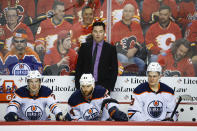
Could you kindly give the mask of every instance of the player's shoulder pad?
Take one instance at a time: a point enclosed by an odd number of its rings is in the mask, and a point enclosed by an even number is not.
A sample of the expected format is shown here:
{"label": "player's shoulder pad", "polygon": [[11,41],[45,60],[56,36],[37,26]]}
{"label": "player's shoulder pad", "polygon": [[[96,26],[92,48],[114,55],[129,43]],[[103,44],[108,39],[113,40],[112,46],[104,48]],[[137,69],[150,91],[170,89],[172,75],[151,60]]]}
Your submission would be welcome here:
{"label": "player's shoulder pad", "polygon": [[150,90],[148,82],[144,82],[146,83],[143,83],[139,85],[134,89],[133,93],[137,94],[141,94],[145,92],[151,92],[151,90]]}
{"label": "player's shoulder pad", "polygon": [[51,95],[52,91],[51,89],[45,86],[41,85],[41,87],[39,91],[39,97],[47,97]]}
{"label": "player's shoulder pad", "polygon": [[18,96],[23,97],[29,97],[29,92],[27,88],[27,84],[26,86],[21,87],[16,90],[15,92]]}
{"label": "player's shoulder pad", "polygon": [[93,95],[93,99],[98,98],[104,97],[107,90],[103,87],[99,85],[96,85],[94,89]]}
{"label": "player's shoulder pad", "polygon": [[75,106],[80,104],[81,103],[85,102],[85,101],[80,90],[81,89],[77,89],[70,97],[68,100],[68,104],[71,106]]}
{"label": "player's shoulder pad", "polygon": [[160,92],[167,92],[174,95],[174,90],[172,88],[165,84],[161,82],[160,83]]}

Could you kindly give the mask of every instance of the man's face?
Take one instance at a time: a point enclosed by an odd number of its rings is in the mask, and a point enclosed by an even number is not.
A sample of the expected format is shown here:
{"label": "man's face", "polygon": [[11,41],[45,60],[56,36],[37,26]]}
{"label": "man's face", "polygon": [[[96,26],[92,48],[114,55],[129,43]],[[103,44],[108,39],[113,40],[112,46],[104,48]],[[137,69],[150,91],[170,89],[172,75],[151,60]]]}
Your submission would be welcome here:
{"label": "man's face", "polygon": [[161,78],[160,74],[157,72],[148,72],[148,82],[150,87],[154,87],[155,86],[159,83],[159,79]]}
{"label": "man's face", "polygon": [[16,50],[21,51],[25,50],[26,46],[27,46],[26,39],[22,38],[15,37],[14,39],[13,37],[13,44]]}
{"label": "man's face", "polygon": [[92,84],[88,84],[90,85],[81,85],[81,87],[80,87],[82,92],[84,96],[88,96],[92,93],[93,89],[93,88]]}
{"label": "man's face", "polygon": [[65,38],[63,41],[63,45],[64,49],[70,49],[71,47],[71,38],[69,37]]}
{"label": "man's face", "polygon": [[162,9],[159,13],[159,22],[162,24],[168,23],[170,20],[171,13],[170,13],[168,9],[164,9],[163,11]]}
{"label": "man's face", "polygon": [[55,9],[54,10],[55,16],[54,17],[59,20],[61,20],[59,21],[63,20],[65,13],[64,14],[65,7],[62,5],[57,5]]}
{"label": "man's face", "polygon": [[122,18],[126,20],[131,20],[134,14],[135,14],[135,10],[134,7],[130,6],[125,6],[124,10],[123,11],[123,17]]}
{"label": "man's face", "polygon": [[176,61],[177,60],[182,60],[180,59],[184,58],[187,53],[189,49],[184,46],[185,45],[180,45],[177,50],[175,56]]}
{"label": "man's face", "polygon": [[83,15],[82,13],[83,21],[84,25],[88,25],[92,24],[94,16],[93,14],[93,10],[90,8],[88,8],[84,10]]}
{"label": "man's face", "polygon": [[18,16],[16,10],[8,10],[6,13],[6,18],[7,24],[16,24],[18,19]]}
{"label": "man's face", "polygon": [[38,93],[40,88],[41,83],[40,80],[41,79],[35,78],[31,79],[29,79],[28,82],[28,86],[30,90],[30,93]]}
{"label": "man's face", "polygon": [[97,43],[102,42],[100,41],[104,40],[104,36],[105,32],[103,26],[94,26],[92,33],[93,38],[96,42]]}

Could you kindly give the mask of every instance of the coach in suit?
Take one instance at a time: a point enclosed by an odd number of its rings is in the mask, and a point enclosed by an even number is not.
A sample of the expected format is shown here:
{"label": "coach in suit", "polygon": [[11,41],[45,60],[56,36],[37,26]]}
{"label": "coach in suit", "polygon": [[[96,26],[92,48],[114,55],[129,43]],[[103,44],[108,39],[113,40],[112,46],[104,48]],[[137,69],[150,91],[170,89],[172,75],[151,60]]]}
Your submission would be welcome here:
{"label": "coach in suit", "polygon": [[115,46],[111,45],[111,44],[104,41],[105,29],[105,25],[103,22],[97,21],[93,23],[92,38],[85,43],[82,44],[79,50],[77,63],[76,67],[75,82],[76,88],[80,89],[79,80],[80,78],[83,73],[92,73],[95,79],[96,86],[97,85],[101,85],[103,86],[111,92],[114,88],[118,73],[118,67],[117,54]]}

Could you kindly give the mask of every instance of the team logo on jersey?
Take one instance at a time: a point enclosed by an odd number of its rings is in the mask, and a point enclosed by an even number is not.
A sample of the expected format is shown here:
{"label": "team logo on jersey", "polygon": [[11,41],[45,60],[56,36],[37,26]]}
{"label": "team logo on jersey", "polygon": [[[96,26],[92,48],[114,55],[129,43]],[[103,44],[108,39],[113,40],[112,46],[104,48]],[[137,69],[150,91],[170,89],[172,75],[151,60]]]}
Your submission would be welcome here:
{"label": "team logo on jersey", "polygon": [[121,40],[121,41],[116,43],[116,47],[119,48],[123,49],[121,50],[126,50],[127,51],[130,47],[130,46],[135,44],[137,40],[138,39],[134,36],[129,36],[131,37],[126,37]]}
{"label": "team logo on jersey", "polygon": [[83,115],[84,120],[99,120],[100,116],[100,115],[99,111],[95,108],[90,108],[88,109],[87,109]]}
{"label": "team logo on jersey", "polygon": [[175,76],[180,77],[181,76],[181,72],[177,70],[172,71],[170,70],[165,70],[167,71],[163,71],[165,72],[163,73],[165,77],[170,77]]}
{"label": "team logo on jersey", "polygon": [[15,65],[12,70],[12,74],[15,75],[27,75],[30,70],[31,70],[29,66],[25,63],[19,63]]}
{"label": "team logo on jersey", "polygon": [[163,103],[161,101],[155,100],[151,102],[150,103],[147,108],[148,113],[151,117],[155,118],[159,118],[161,115],[163,111]]}
{"label": "team logo on jersey", "polygon": [[42,109],[38,106],[33,105],[33,106],[28,107],[25,112],[25,116],[30,120],[40,120],[42,117],[43,113]]}

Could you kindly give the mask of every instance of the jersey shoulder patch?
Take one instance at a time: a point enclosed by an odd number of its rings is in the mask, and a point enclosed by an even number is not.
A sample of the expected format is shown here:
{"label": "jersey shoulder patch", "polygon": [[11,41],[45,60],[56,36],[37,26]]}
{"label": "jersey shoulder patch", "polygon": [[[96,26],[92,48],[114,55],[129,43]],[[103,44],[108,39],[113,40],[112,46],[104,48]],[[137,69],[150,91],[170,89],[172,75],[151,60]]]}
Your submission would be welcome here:
{"label": "jersey shoulder patch", "polygon": [[160,82],[160,92],[167,92],[173,95],[174,95],[174,90],[172,88],[165,84]]}

